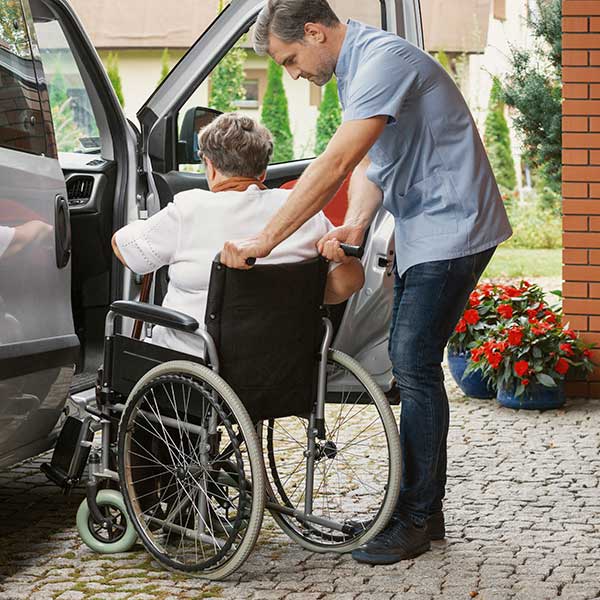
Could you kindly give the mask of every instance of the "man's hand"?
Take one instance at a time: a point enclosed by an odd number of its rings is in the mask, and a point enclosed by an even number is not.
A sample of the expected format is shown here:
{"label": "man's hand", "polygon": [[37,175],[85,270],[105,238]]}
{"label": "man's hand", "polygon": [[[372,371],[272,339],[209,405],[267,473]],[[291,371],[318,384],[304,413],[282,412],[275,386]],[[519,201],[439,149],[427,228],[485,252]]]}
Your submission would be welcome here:
{"label": "man's hand", "polygon": [[333,229],[317,242],[317,247],[320,254],[329,260],[340,263],[349,263],[353,258],[346,256],[340,247],[340,243],[344,243],[357,246],[361,245],[363,241],[365,232],[361,227],[350,225],[343,225]]}
{"label": "man's hand", "polygon": [[263,237],[259,236],[237,241],[226,241],[220,255],[220,259],[221,263],[228,267],[238,269],[249,269],[252,267],[245,262],[249,258],[262,258],[268,256],[272,250],[274,246],[268,242]]}

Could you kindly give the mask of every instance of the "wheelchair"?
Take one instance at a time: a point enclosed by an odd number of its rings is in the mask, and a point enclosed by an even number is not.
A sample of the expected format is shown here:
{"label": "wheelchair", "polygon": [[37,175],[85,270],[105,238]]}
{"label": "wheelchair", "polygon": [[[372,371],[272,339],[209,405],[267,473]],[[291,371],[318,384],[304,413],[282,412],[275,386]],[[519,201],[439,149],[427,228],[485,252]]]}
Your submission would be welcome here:
{"label": "wheelchair", "polygon": [[[287,265],[259,265],[248,271],[227,269],[216,259],[212,266],[204,330],[192,317],[159,306],[127,301],[114,302],[106,318],[104,358],[96,394],[97,405],[80,425],[71,421],[63,429],[51,464],[43,470],[67,491],[79,481],[87,461],[89,473],[85,496],[77,515],[77,525],[83,541],[96,552],[125,552],[139,539],[157,561],[169,569],[213,580],[225,579],[245,562],[259,536],[265,507],[284,532],[303,547],[314,552],[347,552],[368,541],[385,527],[394,509],[400,489],[401,463],[397,424],[386,396],[358,361],[331,347],[333,328],[322,304],[328,265],[322,258]],[[116,332],[116,322],[125,316],[201,338],[205,349],[204,359],[134,339]],[[94,445],[95,431],[101,431],[101,444]]]}

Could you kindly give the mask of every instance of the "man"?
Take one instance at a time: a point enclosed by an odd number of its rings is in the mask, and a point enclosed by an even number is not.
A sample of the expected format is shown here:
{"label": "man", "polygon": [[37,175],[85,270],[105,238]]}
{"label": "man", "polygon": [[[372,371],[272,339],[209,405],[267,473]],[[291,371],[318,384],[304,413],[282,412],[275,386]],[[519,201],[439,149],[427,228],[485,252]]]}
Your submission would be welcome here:
{"label": "man", "polygon": [[336,73],[344,120],[326,149],[303,174],[287,202],[258,236],[225,244],[222,257],[227,265],[244,269],[246,257],[263,257],[327,203],[351,170],[348,214],[343,225],[329,233],[319,242],[319,250],[330,259],[345,262],[337,242],[361,244],[368,226],[382,204],[395,217],[396,279],[389,351],[402,402],[400,430],[403,459],[401,495],[395,514],[386,530],[366,545],[352,552],[355,559],[373,564],[384,564],[414,557],[430,549],[430,540],[446,536],[442,508],[446,478],[446,441],[449,423],[448,406],[441,366],[445,346],[471,292],[497,246],[512,233],[491,168],[467,105],[449,75],[427,54],[397,36],[354,22],[341,24],[325,0],[270,0],[257,19],[254,47],[258,53],[267,53],[295,79],[302,77],[322,86]]}

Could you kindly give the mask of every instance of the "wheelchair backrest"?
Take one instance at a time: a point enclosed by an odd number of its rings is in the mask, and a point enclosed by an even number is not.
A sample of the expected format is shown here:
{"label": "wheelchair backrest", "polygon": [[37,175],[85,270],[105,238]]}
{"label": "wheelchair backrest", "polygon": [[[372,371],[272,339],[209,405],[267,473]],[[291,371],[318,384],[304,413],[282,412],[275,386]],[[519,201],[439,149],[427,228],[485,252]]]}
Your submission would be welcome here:
{"label": "wheelchair backrest", "polygon": [[322,336],[322,307],[328,267],[322,257],[298,263],[274,265],[258,265],[247,271],[230,269],[215,261],[212,266],[205,323],[218,348],[221,375],[238,395],[253,418],[257,419],[309,413],[314,397],[317,369],[317,357]]}

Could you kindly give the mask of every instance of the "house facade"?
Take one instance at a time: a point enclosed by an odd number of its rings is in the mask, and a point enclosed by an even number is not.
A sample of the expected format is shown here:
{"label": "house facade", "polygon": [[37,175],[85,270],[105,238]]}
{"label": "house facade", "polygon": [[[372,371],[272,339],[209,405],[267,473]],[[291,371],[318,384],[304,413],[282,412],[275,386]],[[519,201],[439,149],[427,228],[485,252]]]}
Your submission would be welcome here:
{"label": "house facade", "polygon": [[[117,53],[127,117],[136,122],[136,112],[156,86],[160,78],[162,52],[167,47],[171,65],[175,64],[216,17],[219,0],[182,0],[165,11],[163,5],[156,0],[133,0],[125,4],[112,0],[71,0],[105,65],[110,52]],[[446,52],[454,65],[461,88],[482,131],[493,76],[506,71],[509,44],[526,45],[528,38],[526,22],[528,0],[461,0],[455,3],[444,0],[421,0],[422,14],[426,47],[431,53]],[[305,81],[294,81],[285,73],[284,78],[296,158],[314,156],[315,128],[321,96],[321,89]],[[267,60],[253,53],[249,43],[244,42],[247,52],[245,67],[247,99],[238,108],[258,118],[267,84]],[[329,0],[341,19],[352,18],[377,26],[381,24],[379,0]],[[210,82],[205,82],[186,105],[207,106]],[[513,142],[516,165],[520,160],[520,145],[515,137]]]}

